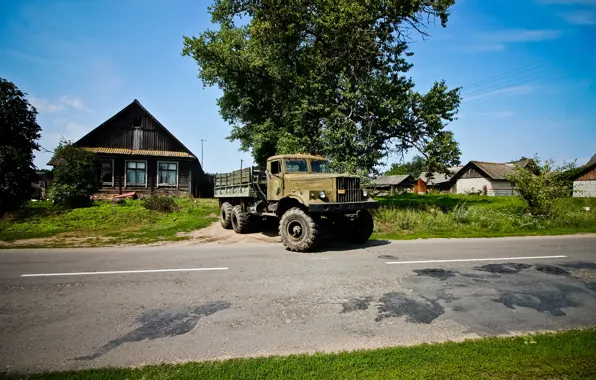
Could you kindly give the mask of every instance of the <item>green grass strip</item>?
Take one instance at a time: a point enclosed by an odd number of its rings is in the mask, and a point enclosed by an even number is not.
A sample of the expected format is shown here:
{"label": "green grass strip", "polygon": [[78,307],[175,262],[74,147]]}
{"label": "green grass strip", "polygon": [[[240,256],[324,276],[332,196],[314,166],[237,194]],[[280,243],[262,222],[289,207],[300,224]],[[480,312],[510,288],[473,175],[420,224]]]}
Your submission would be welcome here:
{"label": "green grass strip", "polygon": [[132,369],[105,369],[31,375],[15,378],[44,380],[57,379],[259,379],[579,379],[596,378],[596,329],[588,329],[502,338],[490,338],[444,343],[330,354],[298,355],[180,364],[164,364]]}

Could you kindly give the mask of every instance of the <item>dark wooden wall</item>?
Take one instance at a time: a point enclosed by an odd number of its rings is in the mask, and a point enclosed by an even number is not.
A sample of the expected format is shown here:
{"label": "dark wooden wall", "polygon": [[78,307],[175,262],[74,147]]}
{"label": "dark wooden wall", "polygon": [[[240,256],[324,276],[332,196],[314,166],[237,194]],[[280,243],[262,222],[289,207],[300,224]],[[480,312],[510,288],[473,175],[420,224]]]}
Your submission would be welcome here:
{"label": "dark wooden wall", "polygon": [[467,168],[465,172],[464,172],[459,175],[459,178],[464,179],[483,178],[483,177],[479,171],[477,171],[474,167],[471,167]]}
{"label": "dark wooden wall", "polygon": [[577,179],[577,181],[587,181],[596,180],[596,167],[595,165],[592,169],[587,172]]}
{"label": "dark wooden wall", "polygon": [[120,113],[100,127],[90,133],[77,142],[77,146],[96,147],[121,148],[132,149],[189,152],[160,126],[158,123],[138,106],[133,106]]}

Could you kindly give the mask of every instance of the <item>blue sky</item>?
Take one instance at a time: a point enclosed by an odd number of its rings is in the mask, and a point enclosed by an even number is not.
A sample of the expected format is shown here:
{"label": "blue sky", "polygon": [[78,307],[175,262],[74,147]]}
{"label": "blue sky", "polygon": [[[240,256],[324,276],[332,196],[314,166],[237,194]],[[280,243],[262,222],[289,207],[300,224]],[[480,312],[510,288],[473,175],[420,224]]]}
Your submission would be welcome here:
{"label": "blue sky", "polygon": [[[250,154],[238,151],[239,144],[226,140],[231,128],[220,118],[216,102],[221,92],[216,88],[204,88],[197,76],[197,65],[191,58],[181,56],[183,35],[196,35],[211,26],[207,8],[211,1],[189,0],[11,0],[0,3],[0,76],[14,82],[39,110],[38,121],[43,129],[41,145],[51,151],[62,136],[75,141],[136,98],[192,151],[201,157],[201,139],[206,139],[204,151],[205,170],[209,172],[229,171],[251,162]],[[415,37],[412,75],[420,90],[427,90],[434,80],[445,79],[450,86],[463,86],[464,97],[458,120],[449,125],[460,144],[463,163],[472,160],[503,162],[535,154],[560,161],[578,160],[578,164],[584,164],[596,151],[596,0],[457,0],[446,28],[432,27],[427,30],[433,36],[426,40]],[[38,151],[35,163],[44,168],[51,154]]]}

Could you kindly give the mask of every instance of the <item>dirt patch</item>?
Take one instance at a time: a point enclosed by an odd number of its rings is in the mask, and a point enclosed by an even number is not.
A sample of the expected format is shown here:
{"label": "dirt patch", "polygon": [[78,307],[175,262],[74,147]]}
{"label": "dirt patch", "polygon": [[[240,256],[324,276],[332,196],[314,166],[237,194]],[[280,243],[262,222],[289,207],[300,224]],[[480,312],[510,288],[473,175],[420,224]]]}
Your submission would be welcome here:
{"label": "dirt patch", "polygon": [[213,223],[209,226],[203,229],[182,233],[178,233],[177,236],[189,238],[190,239],[179,243],[182,244],[193,244],[216,243],[224,244],[245,243],[280,243],[281,239],[278,235],[277,231],[271,228],[264,228],[264,230],[245,234],[236,234],[233,229],[228,230],[223,228],[219,221]]}
{"label": "dirt patch", "polygon": [[67,234],[61,234],[56,236],[44,238],[36,238],[16,240],[11,242],[0,241],[0,248],[8,249],[9,248],[36,247],[50,247],[54,246],[61,247],[84,247],[107,246],[111,246],[116,244],[110,244],[114,239],[110,237],[95,236],[79,237],[74,237]]}

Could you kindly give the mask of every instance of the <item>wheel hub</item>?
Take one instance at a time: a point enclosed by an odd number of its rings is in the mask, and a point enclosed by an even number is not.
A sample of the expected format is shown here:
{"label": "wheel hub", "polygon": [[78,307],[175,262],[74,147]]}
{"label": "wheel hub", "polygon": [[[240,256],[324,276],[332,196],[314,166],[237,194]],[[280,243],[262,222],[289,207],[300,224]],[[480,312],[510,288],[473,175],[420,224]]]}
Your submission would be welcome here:
{"label": "wheel hub", "polygon": [[296,221],[292,221],[288,226],[287,229],[289,237],[295,240],[299,240],[303,235],[303,228],[300,222]]}

